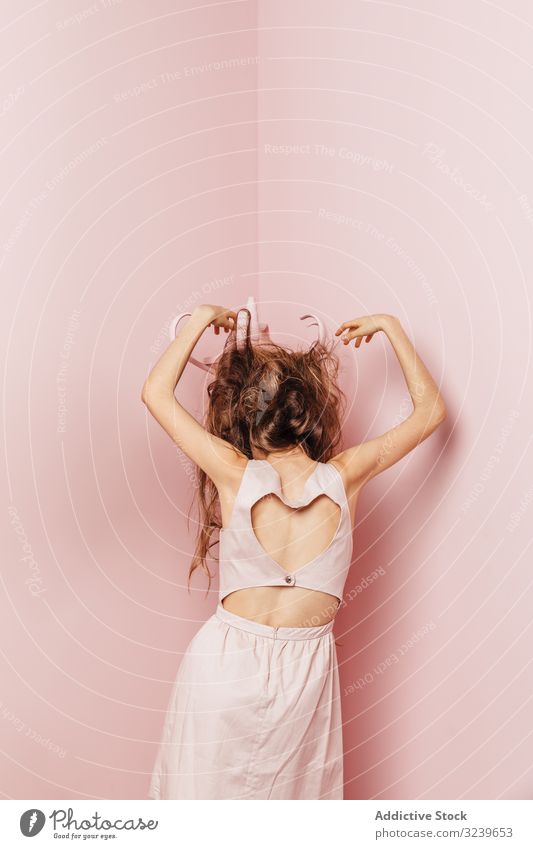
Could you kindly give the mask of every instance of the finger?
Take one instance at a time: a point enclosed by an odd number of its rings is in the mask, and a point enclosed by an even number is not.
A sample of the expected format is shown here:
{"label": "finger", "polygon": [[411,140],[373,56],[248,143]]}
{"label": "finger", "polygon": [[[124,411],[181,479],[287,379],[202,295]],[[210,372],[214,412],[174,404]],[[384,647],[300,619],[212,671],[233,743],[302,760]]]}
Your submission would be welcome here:
{"label": "finger", "polygon": [[351,326],[351,322],[343,322],[338,328],[335,332],[335,335],[339,335],[338,334],[343,332],[343,330],[344,330]]}
{"label": "finger", "polygon": [[363,338],[364,337],[360,336],[356,339],[355,343],[355,347],[358,348],[359,348],[363,340]]}
{"label": "finger", "polygon": [[335,332],[335,335],[337,335],[347,328],[351,329],[359,327],[361,323],[361,320],[356,318],[342,323]]}
{"label": "finger", "polygon": [[374,334],[373,332],[366,337],[366,342],[368,343],[372,338]]}
{"label": "finger", "polygon": [[357,336],[361,334],[361,328],[360,324],[356,324],[358,325],[351,325],[349,329],[347,331],[345,335],[349,337],[349,339],[355,338]]}

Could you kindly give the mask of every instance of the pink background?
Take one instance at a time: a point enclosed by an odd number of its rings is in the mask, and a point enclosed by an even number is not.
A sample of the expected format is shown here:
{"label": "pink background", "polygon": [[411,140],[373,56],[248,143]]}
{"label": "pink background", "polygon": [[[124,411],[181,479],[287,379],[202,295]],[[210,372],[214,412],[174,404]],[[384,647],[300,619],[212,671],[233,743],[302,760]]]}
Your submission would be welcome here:
{"label": "pink background", "polygon": [[[5,287],[2,313],[5,510],[1,609],[0,788],[3,798],[145,798],[170,687],[186,643],[215,608],[217,582],[208,595],[198,572],[188,594],[186,583],[196,519],[186,522],[196,482],[194,469],[139,401],[142,381],[164,348],[171,317],[205,301],[238,308],[253,292],[276,340],[297,346],[315,337],[298,316],[318,312],[331,332],[345,319],[375,311],[396,313],[444,393],[449,418],[424,444],[367,486],[359,503],[353,563],[336,629],[343,695],[346,799],[531,798],[533,780],[531,502],[531,321],[528,285],[533,265],[532,8],[522,0],[508,0],[504,10],[481,0],[448,4],[380,2],[123,2],[65,3],[9,7],[2,28],[0,263]],[[381,333],[369,347],[342,349],[342,386],[348,397],[345,446],[379,434],[409,414],[408,394],[393,352]],[[188,366],[177,395],[192,413],[202,416],[206,374]],[[219,352],[225,338],[209,335],[195,353]]]}

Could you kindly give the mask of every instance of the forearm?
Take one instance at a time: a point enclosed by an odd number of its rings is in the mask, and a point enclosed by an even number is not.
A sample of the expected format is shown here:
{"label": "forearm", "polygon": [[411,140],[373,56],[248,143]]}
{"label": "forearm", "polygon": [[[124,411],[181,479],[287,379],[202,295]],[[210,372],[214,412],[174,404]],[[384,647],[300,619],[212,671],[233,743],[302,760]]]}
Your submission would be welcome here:
{"label": "forearm", "polygon": [[212,317],[200,309],[195,309],[189,319],[175,338],[168,347],[152,369],[143,386],[143,394],[149,389],[168,392],[173,394],[191,354],[203,333],[210,322]]}
{"label": "forearm", "polygon": [[406,382],[415,410],[425,410],[430,414],[438,417],[445,414],[445,404],[439,389],[428,370],[419,356],[409,338],[403,329],[399,320],[394,316],[386,316],[383,320],[383,330],[386,334],[395,352],[403,372]]}

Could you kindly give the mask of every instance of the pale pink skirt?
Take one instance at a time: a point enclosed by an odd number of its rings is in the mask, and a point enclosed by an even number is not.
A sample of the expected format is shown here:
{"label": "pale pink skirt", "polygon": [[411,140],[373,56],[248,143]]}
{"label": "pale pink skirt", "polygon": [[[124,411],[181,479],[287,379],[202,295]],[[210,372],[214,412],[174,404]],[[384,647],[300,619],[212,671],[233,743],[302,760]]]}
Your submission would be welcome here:
{"label": "pale pink skirt", "polygon": [[336,650],[331,622],[321,626],[305,628],[273,627],[256,623],[225,610],[219,602],[215,612],[192,638],[182,659],[170,697],[149,789],[149,799],[343,799],[343,762],[340,690]]}

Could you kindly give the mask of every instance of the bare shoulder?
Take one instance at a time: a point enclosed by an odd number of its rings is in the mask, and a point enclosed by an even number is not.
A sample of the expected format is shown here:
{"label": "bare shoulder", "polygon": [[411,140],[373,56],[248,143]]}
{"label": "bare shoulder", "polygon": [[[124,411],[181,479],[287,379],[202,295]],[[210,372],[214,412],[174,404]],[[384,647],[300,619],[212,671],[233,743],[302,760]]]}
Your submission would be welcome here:
{"label": "bare shoulder", "polygon": [[234,504],[241,486],[246,469],[249,461],[248,457],[235,449],[235,454],[230,461],[225,464],[224,470],[219,472],[216,478],[213,478],[213,482],[217,490],[220,506],[222,522],[222,527],[226,528],[229,526]]}
{"label": "bare shoulder", "polygon": [[345,488],[348,493],[352,494],[362,487],[364,480],[362,469],[358,467],[357,458],[357,450],[360,446],[354,446],[344,450],[331,458],[330,463],[336,467],[342,477]]}
{"label": "bare shoulder", "polygon": [[221,497],[231,497],[235,495],[238,490],[248,463],[248,457],[236,448],[232,447],[232,450],[226,452],[223,461],[219,465],[216,471],[211,477],[216,488]]}
{"label": "bare shoulder", "polygon": [[328,462],[335,467],[341,476],[347,499],[350,504],[354,504],[357,502],[359,493],[364,483],[363,477],[355,472],[356,466],[353,457],[352,449],[347,449],[332,457]]}

